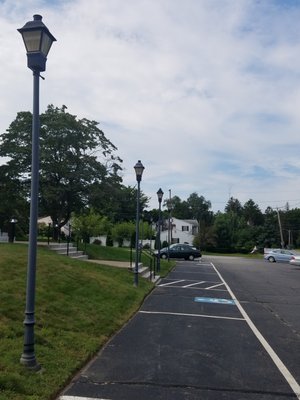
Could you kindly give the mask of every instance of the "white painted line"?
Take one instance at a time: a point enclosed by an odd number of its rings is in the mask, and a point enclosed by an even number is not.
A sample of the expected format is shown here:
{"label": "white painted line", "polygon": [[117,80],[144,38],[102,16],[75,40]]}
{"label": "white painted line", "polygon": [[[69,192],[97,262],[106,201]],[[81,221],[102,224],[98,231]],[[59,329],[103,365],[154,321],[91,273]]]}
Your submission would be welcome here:
{"label": "white painted line", "polygon": [[230,320],[241,321],[245,321],[244,318],[232,317],[215,316],[211,315],[194,314],[184,313],[166,312],[146,311],[142,311],[142,310],[138,312],[140,313],[147,314],[166,315],[182,316],[195,317],[203,318],[220,319]]}
{"label": "white painted line", "polygon": [[60,396],[59,400],[109,400],[111,399],[95,398],[85,397],[73,396]]}
{"label": "white painted line", "polygon": [[207,290],[211,289],[224,285],[224,283],[220,283],[220,284],[215,285],[205,288]]}
{"label": "white painted line", "polygon": [[224,283],[233,300],[235,300],[236,305],[251,329],[270,357],[280,372],[286,380],[293,391],[299,400],[300,400],[300,386],[296,380],[272,348],[256,327],[240,303],[236,298],[234,294],[221,275],[212,262],[211,264],[220,278]]}
{"label": "white painted line", "polygon": [[[199,286],[201,287],[189,287],[185,288],[185,290],[200,290],[198,291],[207,290],[205,289],[207,288]],[[184,289],[184,288],[184,286],[177,285],[179,286],[173,285],[175,286],[165,286],[166,289],[170,289],[170,290],[175,288],[178,289]],[[212,291],[219,292],[223,292],[227,293],[227,290],[224,285],[224,289],[211,289]],[[162,285],[157,285],[157,287],[161,286]]]}
{"label": "white painted line", "polygon": [[186,288],[200,284],[207,282],[205,281],[200,281],[198,282],[197,282],[183,286],[182,287],[182,288]]}
{"label": "white painted line", "polygon": [[162,286],[166,286],[179,283],[182,282],[186,281],[184,280],[176,280],[178,281],[174,281],[163,284],[157,285],[161,287]]}

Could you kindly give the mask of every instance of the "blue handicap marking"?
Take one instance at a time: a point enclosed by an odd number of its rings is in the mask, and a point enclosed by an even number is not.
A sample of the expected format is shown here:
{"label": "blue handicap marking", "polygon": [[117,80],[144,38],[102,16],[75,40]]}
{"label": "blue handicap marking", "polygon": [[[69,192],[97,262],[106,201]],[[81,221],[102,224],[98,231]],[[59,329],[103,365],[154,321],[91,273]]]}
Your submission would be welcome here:
{"label": "blue handicap marking", "polygon": [[195,297],[194,300],[196,302],[208,303],[217,304],[234,305],[235,305],[235,301],[231,299],[214,298],[202,297]]}

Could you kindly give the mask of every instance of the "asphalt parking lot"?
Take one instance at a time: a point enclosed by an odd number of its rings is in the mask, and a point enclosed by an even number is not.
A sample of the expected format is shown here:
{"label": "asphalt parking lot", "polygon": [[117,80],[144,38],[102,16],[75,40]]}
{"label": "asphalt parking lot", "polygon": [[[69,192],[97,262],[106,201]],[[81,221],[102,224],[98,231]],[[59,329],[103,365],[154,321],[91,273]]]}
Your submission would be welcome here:
{"label": "asphalt parking lot", "polygon": [[208,261],[178,261],[176,266],[168,276],[160,281],[155,289],[147,298],[139,311],[105,347],[99,354],[75,379],[61,396],[59,400],[78,400],[93,399],[110,400],[149,399],[175,400],[180,399],[193,400],[200,399],[263,400],[300,399],[299,385],[272,348],[259,331],[214,265]]}

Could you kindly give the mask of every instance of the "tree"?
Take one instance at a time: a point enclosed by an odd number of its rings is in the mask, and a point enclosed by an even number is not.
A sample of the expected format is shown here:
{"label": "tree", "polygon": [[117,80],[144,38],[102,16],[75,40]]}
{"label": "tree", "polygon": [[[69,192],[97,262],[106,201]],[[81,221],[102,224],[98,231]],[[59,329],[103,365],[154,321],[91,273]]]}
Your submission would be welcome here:
{"label": "tree", "polygon": [[117,241],[120,248],[122,246],[125,239],[131,241],[135,232],[135,223],[131,222],[122,222],[113,226],[111,232],[113,240]]}
{"label": "tree", "polygon": [[[89,202],[97,212],[108,217],[112,222],[117,223],[125,221],[129,222],[135,220],[136,216],[136,203],[137,189],[133,187],[121,185],[119,182],[113,181],[111,176],[102,183],[93,185],[90,195]],[[140,211],[142,212],[147,205],[149,200],[150,199],[141,192],[140,195]]]}
{"label": "tree", "polygon": [[91,209],[85,213],[77,216],[73,215],[71,220],[72,232],[79,238],[83,239],[86,244],[91,236],[97,236],[106,234],[110,229],[111,225],[107,218],[103,217],[96,213]]}
{"label": "tree", "polygon": [[26,231],[27,232],[28,228],[29,216],[29,206],[28,202],[26,198],[26,191],[24,190],[24,186],[17,178],[10,177],[10,173],[9,169],[7,165],[1,165],[0,168],[0,230],[8,232],[9,230],[10,221],[12,217],[16,218],[18,221],[16,228],[18,232],[22,237]]}
{"label": "tree", "polygon": [[261,234],[260,241],[261,242],[263,247],[271,247],[276,246],[280,247],[280,234],[279,230],[277,212],[270,207],[267,207],[264,214],[264,219],[263,234]]}
{"label": "tree", "polygon": [[[98,123],[85,118],[79,119],[66,111],[66,105],[59,108],[49,105],[45,113],[40,116],[41,125],[40,134],[40,189],[39,206],[41,215],[49,215],[54,223],[60,227],[66,224],[70,217],[72,212],[78,213],[88,204],[91,188],[96,185],[100,185],[109,180],[116,181],[122,181],[118,174],[121,169],[121,159],[115,155],[116,147],[109,141],[98,127]],[[9,158],[7,166],[11,179],[15,179],[26,188],[26,194],[29,198],[29,193],[31,157],[31,136],[32,116],[30,112],[19,112],[16,118],[2,136],[0,147],[0,156]]]}
{"label": "tree", "polygon": [[226,206],[225,207],[225,212],[228,213],[235,213],[233,214],[241,215],[242,213],[242,206],[239,200],[232,197],[230,197],[230,198],[228,201]]}
{"label": "tree", "polygon": [[249,199],[244,205],[242,211],[242,213],[248,225],[252,226],[255,225],[262,225],[264,221],[263,215],[258,205],[251,199]]}
{"label": "tree", "polygon": [[211,222],[212,213],[208,211],[211,207],[211,202],[206,200],[204,196],[200,196],[195,192],[189,196],[187,200],[187,204],[191,214],[190,213],[191,218],[195,219],[201,223],[201,221],[204,222]]}
{"label": "tree", "polygon": [[219,251],[231,251],[232,249],[232,231],[231,227],[232,221],[230,214],[226,213],[222,213],[220,212],[215,216],[214,227],[214,231],[216,242],[216,247],[217,247]]}
{"label": "tree", "polygon": [[[172,212],[172,216],[179,219],[185,219],[189,218],[190,213],[188,205],[186,201],[182,201],[178,196],[174,196],[171,198]],[[167,207],[167,203],[170,199],[165,199],[163,203],[164,206]],[[168,212],[164,210],[164,213],[167,219]]]}

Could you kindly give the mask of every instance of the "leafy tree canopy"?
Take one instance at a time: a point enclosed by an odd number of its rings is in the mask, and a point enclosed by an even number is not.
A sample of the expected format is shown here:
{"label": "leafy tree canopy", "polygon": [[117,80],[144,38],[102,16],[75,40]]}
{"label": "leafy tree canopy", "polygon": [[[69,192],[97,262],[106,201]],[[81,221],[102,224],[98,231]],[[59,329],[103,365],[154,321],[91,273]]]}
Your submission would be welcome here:
{"label": "leafy tree canopy", "polygon": [[[85,118],[80,119],[66,111],[66,105],[60,108],[49,105],[45,113],[41,114],[40,119],[41,126],[40,131],[40,215],[50,215],[54,223],[63,226],[69,219],[72,212],[78,212],[88,204],[91,189],[93,185],[100,185],[110,180],[117,184],[121,184],[121,179],[118,174],[121,170],[122,161],[115,153],[117,149],[98,127],[98,123]],[[30,186],[32,116],[31,112],[19,112],[16,118],[2,136],[0,146],[0,156],[10,158],[6,165],[11,179],[18,179],[26,189],[28,198]]]}

